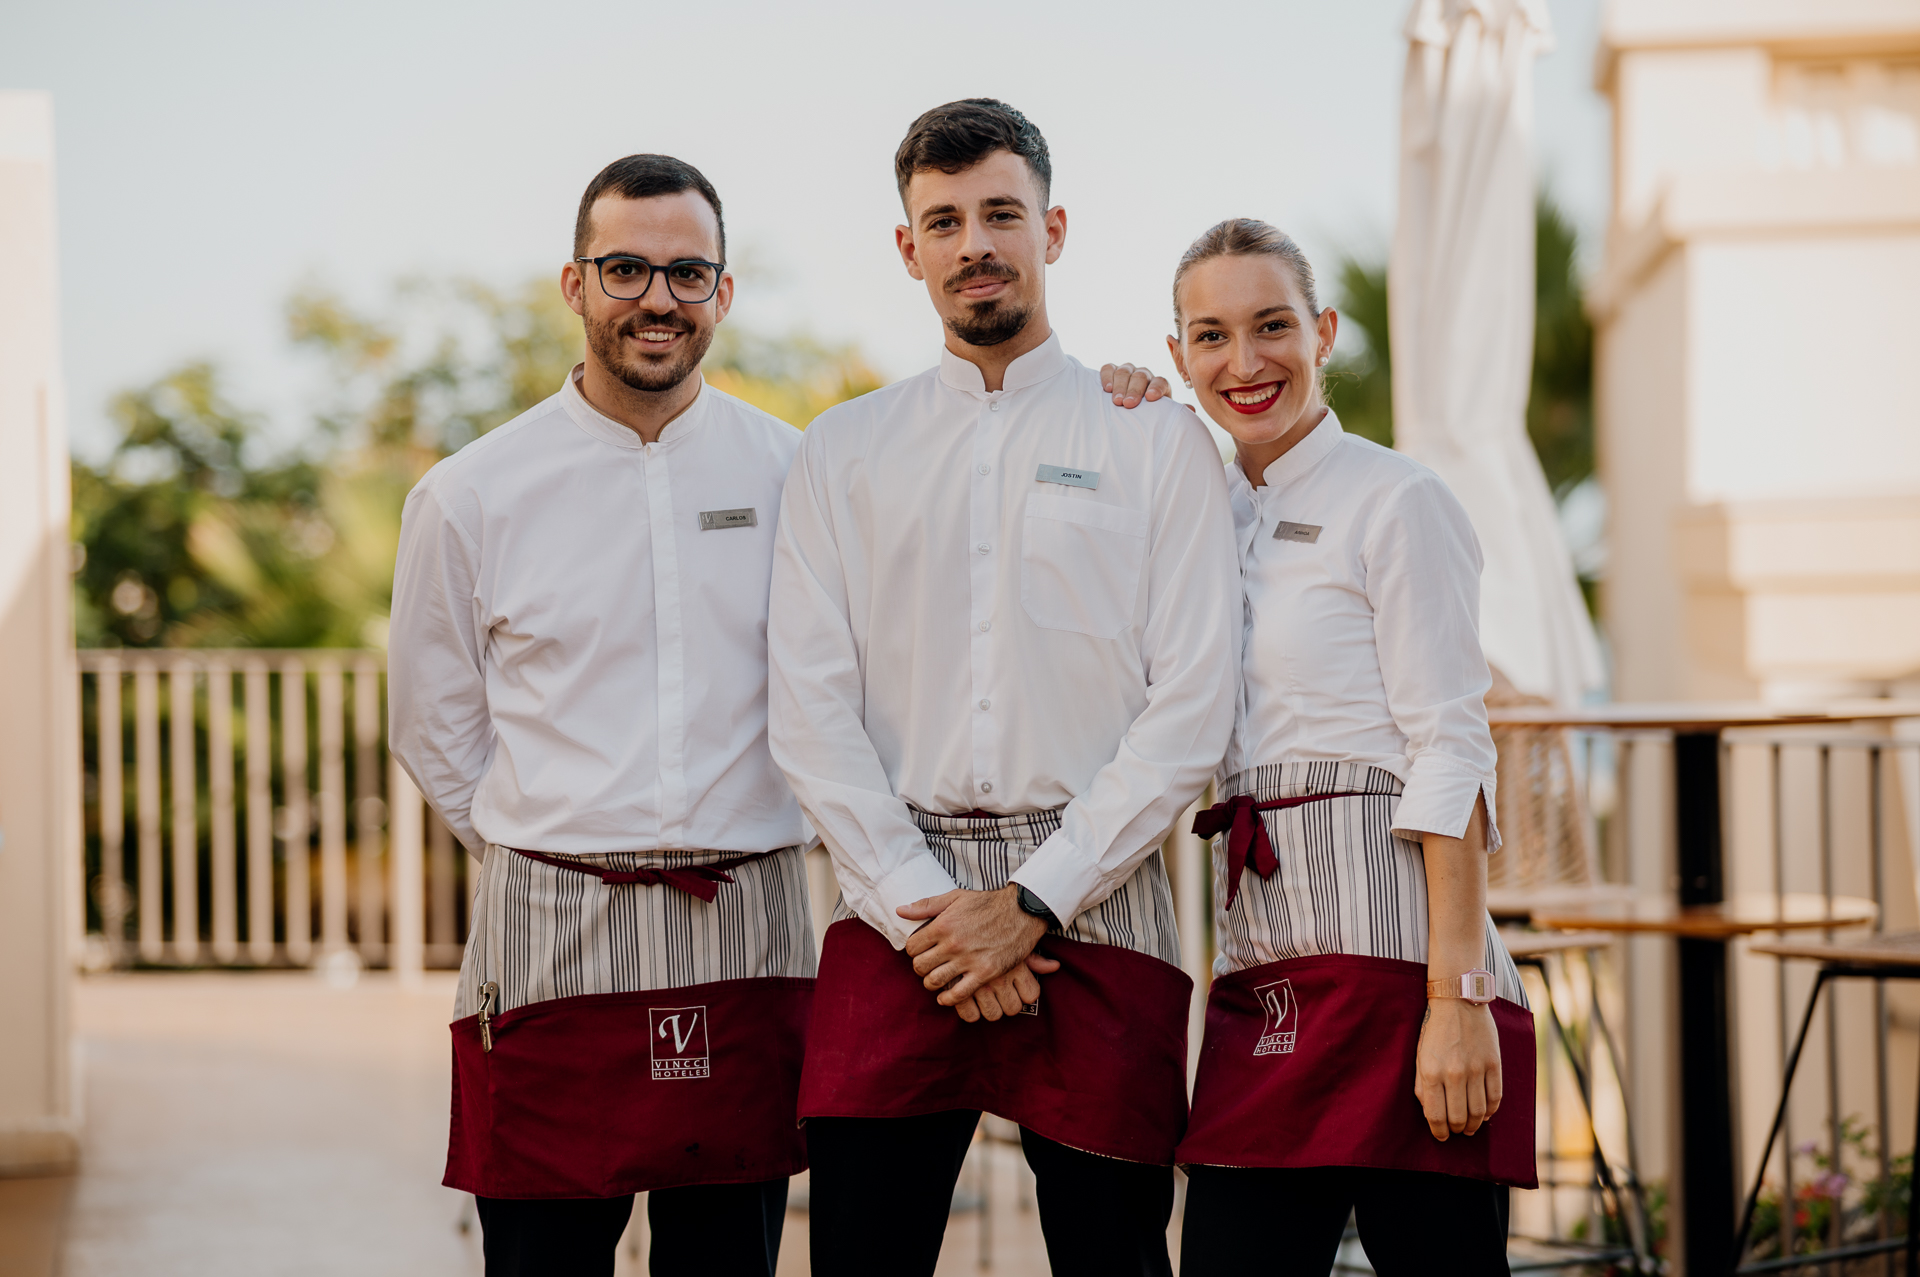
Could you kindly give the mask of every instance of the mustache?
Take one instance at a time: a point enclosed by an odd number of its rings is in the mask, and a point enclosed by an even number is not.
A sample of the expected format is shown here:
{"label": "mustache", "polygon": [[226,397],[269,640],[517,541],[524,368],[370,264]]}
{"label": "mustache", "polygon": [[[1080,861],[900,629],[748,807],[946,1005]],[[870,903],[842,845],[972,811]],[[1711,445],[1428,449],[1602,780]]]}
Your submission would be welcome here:
{"label": "mustache", "polygon": [[968,265],[947,278],[944,283],[945,290],[950,292],[957,291],[975,281],[984,278],[1012,281],[1019,279],[1019,272],[1011,267],[993,260],[988,260]]}
{"label": "mustache", "polygon": [[682,332],[693,332],[692,326],[673,314],[661,315],[652,315],[641,313],[621,324],[618,330],[622,336],[636,334],[644,329],[668,330]]}

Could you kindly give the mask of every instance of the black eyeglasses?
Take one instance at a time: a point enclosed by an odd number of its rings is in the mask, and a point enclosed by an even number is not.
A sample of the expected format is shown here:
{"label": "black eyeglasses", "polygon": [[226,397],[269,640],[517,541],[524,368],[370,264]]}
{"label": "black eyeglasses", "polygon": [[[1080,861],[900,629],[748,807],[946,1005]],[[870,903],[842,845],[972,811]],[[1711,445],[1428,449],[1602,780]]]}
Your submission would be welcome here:
{"label": "black eyeglasses", "polygon": [[663,267],[656,267],[641,257],[625,255],[607,255],[598,257],[575,257],[577,263],[590,263],[596,266],[602,288],[606,295],[617,300],[637,300],[645,296],[656,270],[664,275],[668,291],[675,300],[687,304],[702,304],[714,296],[725,269],[724,263],[692,259],[676,260]]}

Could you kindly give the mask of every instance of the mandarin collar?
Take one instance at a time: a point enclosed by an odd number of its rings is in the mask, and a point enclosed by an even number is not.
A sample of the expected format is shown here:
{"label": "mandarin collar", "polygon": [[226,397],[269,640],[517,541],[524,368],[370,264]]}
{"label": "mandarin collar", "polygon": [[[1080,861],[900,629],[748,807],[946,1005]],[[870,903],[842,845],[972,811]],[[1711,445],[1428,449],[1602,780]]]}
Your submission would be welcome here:
{"label": "mandarin collar", "polygon": [[[1007,369],[1003,380],[1004,394],[1038,384],[1054,376],[1066,367],[1067,359],[1055,330],[1039,346],[1014,360]],[[939,370],[941,381],[950,388],[975,395],[987,395],[982,372],[978,366],[954,353],[943,345]]]}
{"label": "mandarin collar", "polygon": [[1344,432],[1334,411],[1329,407],[1324,416],[1307,437],[1270,464],[1263,473],[1266,492],[1277,492],[1305,476],[1338,447]]}
{"label": "mandarin collar", "polygon": [[[570,418],[590,436],[624,449],[639,449],[645,446],[637,432],[602,413],[586,400],[579,385],[585,367],[582,362],[570,370],[562,389],[563,405]],[[696,373],[700,380],[700,388],[694,401],[664,428],[658,441],[662,445],[669,444],[692,433],[702,424],[706,415],[704,409],[708,396],[703,375]]]}

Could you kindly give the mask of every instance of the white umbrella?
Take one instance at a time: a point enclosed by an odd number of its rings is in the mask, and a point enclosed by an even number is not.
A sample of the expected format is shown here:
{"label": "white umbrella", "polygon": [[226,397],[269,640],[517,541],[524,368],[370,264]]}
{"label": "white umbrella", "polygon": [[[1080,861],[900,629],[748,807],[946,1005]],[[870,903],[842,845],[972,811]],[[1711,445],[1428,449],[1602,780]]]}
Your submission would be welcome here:
{"label": "white umbrella", "polygon": [[1489,660],[1521,691],[1572,705],[1603,680],[1599,652],[1544,476],[1525,430],[1534,327],[1535,203],[1531,132],[1533,60],[1552,43],[1543,0],[1415,0],[1404,31],[1409,43],[1403,87],[1398,217],[1389,266],[1393,409],[1396,446],[1440,474],[1463,503],[1481,541],[1486,563],[1482,581],[1482,639]]}

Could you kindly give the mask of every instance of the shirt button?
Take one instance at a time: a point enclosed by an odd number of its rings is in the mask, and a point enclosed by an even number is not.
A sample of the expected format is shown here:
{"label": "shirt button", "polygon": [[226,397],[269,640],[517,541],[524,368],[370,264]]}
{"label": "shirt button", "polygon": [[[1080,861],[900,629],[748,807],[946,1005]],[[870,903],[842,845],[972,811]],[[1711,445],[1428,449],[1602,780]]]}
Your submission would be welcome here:
{"label": "shirt button", "polygon": [[989,781],[987,782],[982,782],[980,788],[983,793],[991,793],[993,788],[993,784]]}
{"label": "shirt button", "polygon": [[979,630],[984,633],[989,631],[991,627],[991,621],[981,621],[979,624]]}
{"label": "shirt button", "polygon": [[988,543],[982,543],[977,546],[978,553],[984,555],[989,553],[990,547]]}
{"label": "shirt button", "polygon": [[989,405],[990,411],[998,411],[1001,405],[999,401],[991,401]]}
{"label": "shirt button", "polygon": [[982,698],[979,702],[979,708],[984,711],[989,709],[991,703],[989,699]]}
{"label": "shirt button", "polygon": [[981,475],[985,475],[989,474],[991,470],[991,466],[983,463],[978,466],[978,471]]}

